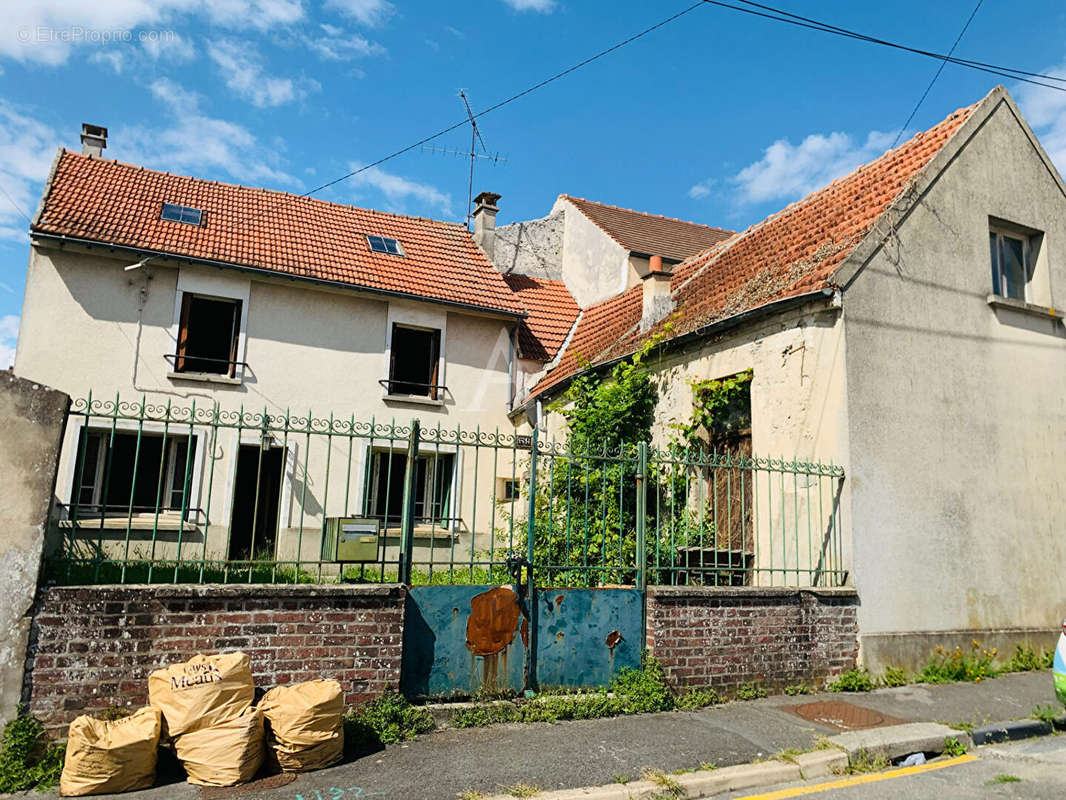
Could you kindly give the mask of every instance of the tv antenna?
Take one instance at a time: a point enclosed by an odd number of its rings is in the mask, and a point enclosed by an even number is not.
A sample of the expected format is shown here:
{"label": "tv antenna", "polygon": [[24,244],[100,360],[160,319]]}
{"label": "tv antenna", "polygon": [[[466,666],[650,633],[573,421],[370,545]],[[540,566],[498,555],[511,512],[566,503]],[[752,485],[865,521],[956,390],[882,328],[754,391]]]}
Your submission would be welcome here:
{"label": "tv antenna", "polygon": [[459,95],[463,102],[471,127],[471,142],[470,149],[466,152],[452,149],[423,145],[423,151],[469,158],[468,201],[467,207],[466,224],[469,229],[471,221],[473,196],[472,192],[476,159],[483,159],[493,164],[503,163],[507,160],[498,153],[490,153],[483,139],[479,129],[467,95],[461,88]]}

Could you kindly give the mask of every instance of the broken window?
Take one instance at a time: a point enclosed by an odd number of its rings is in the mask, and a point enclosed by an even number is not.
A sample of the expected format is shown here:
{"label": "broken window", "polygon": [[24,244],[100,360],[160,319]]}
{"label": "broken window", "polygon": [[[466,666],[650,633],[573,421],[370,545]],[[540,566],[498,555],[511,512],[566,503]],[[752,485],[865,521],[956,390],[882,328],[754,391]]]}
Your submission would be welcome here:
{"label": "broken window", "polygon": [[[94,516],[122,516],[169,511],[190,510],[192,473],[188,436],[156,433],[83,429],[79,440],[78,461],[75,468],[75,485],[70,503],[76,506],[79,519]],[[191,450],[195,456],[196,441],[194,437]]]}
{"label": "broken window", "polygon": [[406,395],[428,397],[436,400],[442,387],[438,385],[441,330],[418,328],[398,324],[393,324],[390,353],[390,371],[387,390],[389,395]]}
{"label": "broken window", "polygon": [[240,300],[217,298],[185,293],[182,297],[182,304],[174,372],[187,373],[207,373],[233,377],[236,371],[242,304]]}

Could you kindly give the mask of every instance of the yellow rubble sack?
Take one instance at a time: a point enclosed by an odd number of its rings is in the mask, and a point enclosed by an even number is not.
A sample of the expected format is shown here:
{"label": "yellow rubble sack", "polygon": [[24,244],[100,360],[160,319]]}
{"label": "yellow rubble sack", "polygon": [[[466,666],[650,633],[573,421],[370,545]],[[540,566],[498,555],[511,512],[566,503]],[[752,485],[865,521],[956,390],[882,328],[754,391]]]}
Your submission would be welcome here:
{"label": "yellow rubble sack", "polygon": [[249,657],[240,651],[214,655],[197,655],[187,661],[151,673],[148,682],[149,704],[162,713],[167,736],[174,737],[213,726],[237,718],[254,700],[254,686]]}
{"label": "yellow rubble sack", "polygon": [[190,783],[205,786],[231,786],[251,780],[259,770],[264,758],[264,733],[263,716],[258,708],[248,707],[239,717],[175,737],[174,742],[176,756],[185,768]]}
{"label": "yellow rubble sack", "polygon": [[112,721],[103,721],[85,715],[77,717],[70,725],[64,764],[60,780],[60,795],[65,796],[76,796],[117,793],[151,787],[155,780],[157,750],[161,733],[161,719],[159,711],[146,706],[128,717]]}
{"label": "yellow rubble sack", "polygon": [[342,758],[344,745],[343,722],[344,702],[340,684],[330,680],[316,680],[288,686],[279,686],[267,692],[258,704],[270,726],[272,735],[268,743],[271,753],[284,772],[304,772],[329,766]]}

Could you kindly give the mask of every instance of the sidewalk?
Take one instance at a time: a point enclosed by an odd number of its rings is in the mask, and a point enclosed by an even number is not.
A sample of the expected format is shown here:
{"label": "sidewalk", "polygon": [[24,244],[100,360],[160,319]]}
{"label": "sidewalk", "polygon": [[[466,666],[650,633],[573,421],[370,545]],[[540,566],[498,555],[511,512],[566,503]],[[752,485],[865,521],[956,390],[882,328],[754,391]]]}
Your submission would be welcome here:
{"label": "sidewalk", "polygon": [[[1028,717],[1035,706],[1055,704],[1050,671],[1010,675],[976,684],[916,685],[861,694],[823,694],[794,697],[776,696],[749,702],[734,702],[696,712],[677,712],[551,724],[509,725],[475,729],[438,731],[347,764],[299,776],[294,782],[280,788],[238,787],[210,796],[256,800],[337,800],[361,797],[383,797],[392,800],[455,800],[460,792],[502,793],[519,782],[548,790],[612,783],[620,777],[636,780],[645,766],[667,772],[712,763],[720,767],[744,763],[791,748],[810,749],[818,735],[837,735],[842,729],[804,719],[782,709],[822,701],[841,701],[906,722],[985,723]],[[182,783],[116,796],[136,800],[199,800],[200,790]]]}

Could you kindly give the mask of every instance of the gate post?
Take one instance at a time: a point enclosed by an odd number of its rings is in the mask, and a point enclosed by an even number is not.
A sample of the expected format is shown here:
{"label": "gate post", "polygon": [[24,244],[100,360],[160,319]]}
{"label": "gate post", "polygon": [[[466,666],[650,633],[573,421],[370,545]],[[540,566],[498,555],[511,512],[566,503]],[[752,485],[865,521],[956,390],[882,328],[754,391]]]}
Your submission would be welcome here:
{"label": "gate post", "polygon": [[416,462],[419,450],[420,424],[419,419],[412,419],[406,459],[401,524],[401,539],[398,578],[400,583],[411,585],[415,499],[417,468]]}
{"label": "gate post", "polygon": [[645,590],[647,578],[646,569],[646,552],[647,483],[646,479],[648,454],[646,442],[640,441],[638,445],[637,454],[636,485],[636,558],[637,562],[636,583],[638,589]]}
{"label": "gate post", "polygon": [[538,428],[534,427],[532,434],[530,455],[527,524],[527,548],[526,559],[528,563],[527,572],[527,606],[529,610],[529,645],[527,679],[526,689],[535,689],[537,685],[536,670],[538,605],[535,597],[534,562],[536,527],[536,496],[538,441]]}

